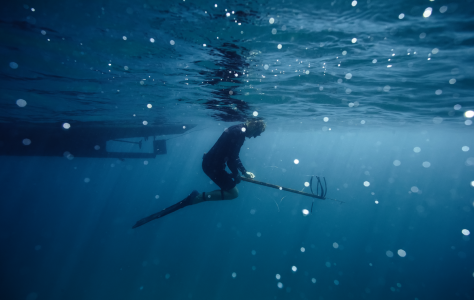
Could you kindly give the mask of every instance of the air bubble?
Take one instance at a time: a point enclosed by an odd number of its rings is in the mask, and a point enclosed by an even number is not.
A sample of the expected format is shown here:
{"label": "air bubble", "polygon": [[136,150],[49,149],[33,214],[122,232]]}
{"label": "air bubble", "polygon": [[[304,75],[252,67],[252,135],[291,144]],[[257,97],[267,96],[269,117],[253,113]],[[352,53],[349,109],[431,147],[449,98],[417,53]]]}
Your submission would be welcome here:
{"label": "air bubble", "polygon": [[16,104],[20,107],[24,107],[28,104],[27,103],[26,101],[22,99],[18,99],[16,102]]}
{"label": "air bubble", "polygon": [[406,252],[402,249],[399,249],[398,252],[397,252],[400,257],[405,257],[406,256]]}

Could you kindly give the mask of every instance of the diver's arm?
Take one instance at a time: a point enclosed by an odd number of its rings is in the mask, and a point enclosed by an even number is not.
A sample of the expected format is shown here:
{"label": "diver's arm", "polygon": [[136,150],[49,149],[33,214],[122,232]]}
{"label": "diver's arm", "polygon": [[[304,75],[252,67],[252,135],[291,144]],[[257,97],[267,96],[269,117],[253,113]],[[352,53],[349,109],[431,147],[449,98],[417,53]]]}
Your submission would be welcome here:
{"label": "diver's arm", "polygon": [[239,171],[243,174],[246,174],[247,172],[240,159],[238,155],[236,158],[232,158],[226,163],[233,174],[238,176],[239,175],[238,171]]}

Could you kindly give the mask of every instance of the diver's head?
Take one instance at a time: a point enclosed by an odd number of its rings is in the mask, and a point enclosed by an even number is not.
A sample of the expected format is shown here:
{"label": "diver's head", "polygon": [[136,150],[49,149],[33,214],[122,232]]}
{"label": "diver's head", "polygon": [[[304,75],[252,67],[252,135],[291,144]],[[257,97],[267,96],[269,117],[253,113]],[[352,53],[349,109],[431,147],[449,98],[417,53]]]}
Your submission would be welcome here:
{"label": "diver's head", "polygon": [[247,128],[245,132],[245,136],[249,138],[254,137],[260,136],[260,134],[264,132],[266,127],[266,123],[262,120],[248,120],[245,124]]}

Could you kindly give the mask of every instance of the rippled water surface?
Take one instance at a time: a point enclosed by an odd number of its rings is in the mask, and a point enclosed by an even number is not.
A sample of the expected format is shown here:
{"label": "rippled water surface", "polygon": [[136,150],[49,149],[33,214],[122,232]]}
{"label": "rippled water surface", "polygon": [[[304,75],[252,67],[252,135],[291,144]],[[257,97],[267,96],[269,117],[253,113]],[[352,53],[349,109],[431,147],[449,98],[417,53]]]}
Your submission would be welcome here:
{"label": "rippled water surface", "polygon": [[[27,4],[7,3],[1,13],[2,50],[2,121],[30,120],[36,122],[76,120],[85,121],[117,121],[140,124],[143,118],[155,123],[181,121],[191,116],[202,121],[214,119],[232,121],[242,121],[254,111],[271,121],[319,120],[326,115],[338,125],[357,126],[364,119],[368,125],[395,125],[414,123],[462,127],[464,110],[472,109],[473,101],[470,88],[473,83],[473,33],[474,5],[469,1],[398,1],[389,3],[378,1],[336,1],[256,1],[246,2],[170,1],[104,1],[100,2],[48,1]],[[28,102],[26,109],[17,109],[16,99],[24,99]]]}

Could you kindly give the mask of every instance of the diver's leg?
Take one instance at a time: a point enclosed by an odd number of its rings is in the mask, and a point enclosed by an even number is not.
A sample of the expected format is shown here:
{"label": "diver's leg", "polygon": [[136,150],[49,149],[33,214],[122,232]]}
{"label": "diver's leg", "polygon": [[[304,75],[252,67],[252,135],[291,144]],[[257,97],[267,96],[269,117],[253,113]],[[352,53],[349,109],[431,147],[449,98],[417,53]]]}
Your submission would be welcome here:
{"label": "diver's leg", "polygon": [[231,200],[237,198],[239,194],[237,187],[235,187],[229,190],[217,190],[210,192],[203,193],[205,198],[203,198],[203,194],[199,194],[193,201],[192,204],[197,204],[206,201]]}

